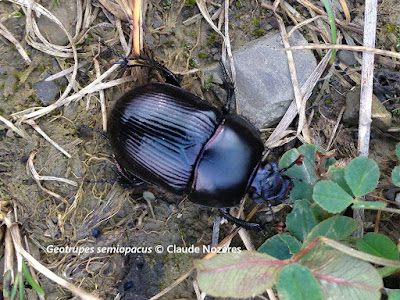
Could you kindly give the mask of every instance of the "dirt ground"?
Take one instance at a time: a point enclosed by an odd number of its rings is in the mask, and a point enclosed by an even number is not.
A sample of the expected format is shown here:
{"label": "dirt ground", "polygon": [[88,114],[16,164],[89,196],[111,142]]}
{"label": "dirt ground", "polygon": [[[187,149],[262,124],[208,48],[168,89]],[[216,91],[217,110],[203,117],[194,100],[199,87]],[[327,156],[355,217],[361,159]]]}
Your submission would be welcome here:
{"label": "dirt ground", "polygon": [[[219,212],[194,205],[184,197],[173,195],[153,186],[144,185],[128,191],[113,181],[116,177],[111,149],[107,140],[83,125],[102,131],[102,120],[98,92],[61,107],[35,120],[36,124],[50,137],[72,156],[68,158],[25,123],[21,124],[28,137],[22,138],[0,122],[0,200],[9,201],[32,254],[52,271],[87,291],[94,292],[103,299],[114,299],[119,292],[121,299],[149,299],[190,269],[193,260],[202,257],[204,253],[168,253],[168,246],[207,245],[211,243],[214,218]],[[190,24],[187,20],[200,12],[194,1],[152,0],[148,3],[144,29],[145,52],[175,72],[184,74],[182,86],[202,97],[207,97],[201,72],[189,72],[195,69],[200,69],[220,59],[222,41],[200,17]],[[14,120],[11,115],[35,107],[46,107],[58,99],[67,86],[67,80],[64,76],[50,83],[42,81],[47,77],[71,66],[73,59],[52,56],[30,46],[25,39],[26,11],[9,1],[1,1],[0,6],[1,21],[29,54],[33,62],[28,68],[14,46],[1,36],[0,49],[0,115],[9,120]],[[380,166],[382,183],[390,184],[390,172],[397,163],[394,149],[399,140],[400,87],[398,62],[386,57],[378,57],[375,69],[380,72],[375,81],[378,96],[393,117],[391,129],[384,131],[374,128],[371,137],[370,156]],[[314,113],[310,125],[313,143],[326,148],[349,89],[358,84],[350,78],[352,73],[360,73],[360,65],[356,60],[353,65],[337,70],[327,85],[318,84],[307,111],[308,115]],[[80,89],[96,78],[93,57],[99,62],[101,72],[105,72],[117,58],[104,47],[100,47],[99,40],[112,40],[116,51],[122,53],[115,27],[99,26],[114,16],[97,2],[83,1],[92,8],[94,18],[90,26],[99,25],[85,34],[79,46],[80,61],[87,63],[78,70],[76,89]],[[233,49],[278,27],[275,16],[256,1],[239,0],[231,2],[230,17],[230,33]],[[396,51],[400,48],[400,2],[393,1],[380,1],[378,12],[377,48]],[[357,155],[357,128],[345,124],[341,126],[330,149],[338,149],[338,159],[350,160]],[[44,1],[37,1],[54,12],[74,35],[76,17],[70,10],[75,9],[75,1]],[[351,12],[351,23],[356,25],[356,30],[340,27],[347,40],[362,44],[363,1],[347,1]],[[257,248],[268,237],[276,233],[275,222],[284,221],[291,208],[286,206],[276,214],[265,233],[249,232]],[[40,283],[46,294],[46,299],[71,299],[73,295],[39,274]],[[165,295],[163,299],[195,299],[192,276]],[[142,78],[104,91],[108,111],[117,98],[149,76],[146,71]],[[380,231],[397,242],[400,237],[398,217],[385,215],[381,220]],[[59,195],[53,196],[41,189],[27,168],[30,157],[37,172],[43,176],[54,176],[74,181],[77,186],[57,181],[41,181],[42,187]],[[67,44],[51,23],[41,20],[40,26],[43,35],[59,45]],[[285,150],[302,145],[298,140],[274,151],[272,159],[277,159]],[[307,19],[311,13],[295,1],[288,1]],[[59,249],[66,252],[65,247],[90,249],[81,253],[54,253]],[[311,43],[316,37],[308,27],[302,32]],[[114,72],[113,79],[132,74],[131,70]],[[221,226],[220,240],[229,232],[231,224]],[[235,237],[230,245],[244,248],[240,237]],[[268,218],[260,212],[253,221],[265,223]],[[156,200],[146,200],[142,195],[146,191],[153,193]],[[37,299],[34,291],[27,287],[28,299]],[[128,37],[130,31],[125,21],[121,27]],[[375,221],[375,213],[367,214],[369,224]],[[293,25],[293,20],[285,15],[285,25]],[[158,246],[164,247],[162,253],[155,253]],[[336,13],[343,19],[341,10],[336,8]],[[323,52],[315,51],[318,60]],[[127,249],[138,252],[126,254]],[[214,5],[213,12],[218,8],[218,2]],[[249,202],[246,211],[252,208]],[[4,249],[0,247],[1,258]]]}

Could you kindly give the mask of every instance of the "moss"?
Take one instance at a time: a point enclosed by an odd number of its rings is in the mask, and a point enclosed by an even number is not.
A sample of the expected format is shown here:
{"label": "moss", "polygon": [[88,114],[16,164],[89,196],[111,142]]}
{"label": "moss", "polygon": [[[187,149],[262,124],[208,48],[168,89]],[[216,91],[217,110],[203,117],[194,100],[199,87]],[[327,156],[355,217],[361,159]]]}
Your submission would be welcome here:
{"label": "moss", "polygon": [[254,31],[254,35],[257,35],[255,36],[260,37],[264,35],[264,29],[262,28],[258,28],[258,29]]}
{"label": "moss", "polygon": [[189,66],[193,68],[198,68],[199,66],[199,64],[196,58],[194,57],[190,57],[189,62]]}
{"label": "moss", "polygon": [[45,71],[45,67],[42,65],[40,65],[37,67],[39,72],[42,73]]}
{"label": "moss", "polygon": [[387,32],[390,33],[394,33],[396,30],[396,26],[392,24],[387,24],[386,27]]}
{"label": "moss", "polygon": [[254,17],[252,20],[252,22],[253,24],[258,26],[259,24],[260,26],[260,20],[258,18]]}
{"label": "moss", "polygon": [[211,87],[211,85],[213,81],[213,74],[211,74],[207,82],[207,83],[204,84],[204,87],[206,91],[209,91]]}
{"label": "moss", "polygon": [[207,39],[207,45],[210,45],[214,43],[216,38],[216,36],[215,32],[211,32],[208,38]]}
{"label": "moss", "polygon": [[166,0],[163,4],[163,9],[166,10],[170,10],[172,6],[172,0]]}
{"label": "moss", "polygon": [[23,12],[19,10],[15,11],[12,13],[12,16],[15,16],[20,18],[23,17]]}
{"label": "moss", "polygon": [[209,56],[209,54],[204,52],[199,52],[198,55],[199,58],[204,59],[208,58]]}

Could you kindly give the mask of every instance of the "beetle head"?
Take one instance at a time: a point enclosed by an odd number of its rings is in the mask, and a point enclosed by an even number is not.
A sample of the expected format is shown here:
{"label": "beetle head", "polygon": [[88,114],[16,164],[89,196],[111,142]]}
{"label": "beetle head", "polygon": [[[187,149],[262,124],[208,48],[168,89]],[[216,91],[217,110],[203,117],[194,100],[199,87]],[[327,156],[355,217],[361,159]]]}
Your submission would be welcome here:
{"label": "beetle head", "polygon": [[302,164],[303,155],[300,155],[294,162],[287,167],[279,170],[277,163],[273,162],[268,163],[259,167],[249,190],[249,194],[256,203],[260,203],[264,201],[275,205],[281,203],[288,198],[290,192],[293,187],[293,183],[292,178],[288,176],[283,174],[287,170],[296,164],[298,165]]}

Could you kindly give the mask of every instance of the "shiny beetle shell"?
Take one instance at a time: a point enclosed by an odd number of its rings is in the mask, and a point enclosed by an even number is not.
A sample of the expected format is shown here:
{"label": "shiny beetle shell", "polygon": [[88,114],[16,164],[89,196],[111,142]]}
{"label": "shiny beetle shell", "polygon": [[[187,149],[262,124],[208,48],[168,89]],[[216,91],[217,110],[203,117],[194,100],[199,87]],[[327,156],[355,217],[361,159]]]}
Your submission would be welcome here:
{"label": "shiny beetle shell", "polygon": [[124,173],[178,194],[187,193],[191,201],[201,205],[213,207],[231,207],[237,205],[248,190],[259,166],[264,148],[259,133],[250,122],[235,114],[224,115],[220,110],[193,94],[179,87],[164,83],[151,83],[131,90],[118,99],[109,116],[109,138],[117,162]]}

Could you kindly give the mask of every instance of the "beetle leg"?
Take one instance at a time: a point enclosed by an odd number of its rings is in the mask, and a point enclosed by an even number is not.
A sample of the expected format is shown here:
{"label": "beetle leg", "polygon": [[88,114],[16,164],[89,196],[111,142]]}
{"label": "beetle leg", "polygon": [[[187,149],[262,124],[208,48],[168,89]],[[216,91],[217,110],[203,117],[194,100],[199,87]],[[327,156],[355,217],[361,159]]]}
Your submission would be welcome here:
{"label": "beetle leg", "polygon": [[114,63],[115,64],[122,64],[121,68],[136,66],[140,66],[152,68],[160,71],[164,74],[167,83],[180,87],[181,76],[175,74],[165,67],[156,61],[152,59],[142,58],[143,57],[138,57],[134,59],[130,59],[122,55],[117,52],[103,41],[100,42],[109,49],[116,56],[122,60]]}
{"label": "beetle leg", "polygon": [[261,225],[257,223],[250,223],[246,221],[242,220],[239,219],[234,217],[229,213],[228,208],[219,208],[220,211],[225,218],[229,221],[235,224],[240,227],[242,227],[246,229],[257,230],[261,230],[263,229]]}
{"label": "beetle leg", "polygon": [[221,60],[219,63],[221,67],[222,73],[222,80],[223,82],[221,86],[226,90],[227,96],[226,102],[222,109],[225,114],[229,114],[230,112],[235,111],[236,113],[236,104],[235,87],[233,82],[226,69],[225,65],[224,65]]}
{"label": "beetle leg", "polygon": [[165,77],[167,83],[180,87],[181,76],[175,74],[167,68],[155,60],[146,58],[139,57],[135,59],[128,59],[126,62],[126,66],[130,67],[133,66],[138,66],[147,67],[158,70],[158,71],[162,72]]}
{"label": "beetle leg", "polygon": [[117,164],[112,167],[113,170],[116,174],[118,183],[119,183],[121,187],[128,189],[132,189],[140,185],[144,184],[144,181],[143,181],[139,178],[125,171],[116,163]]}
{"label": "beetle leg", "polygon": [[80,125],[78,128],[78,132],[82,132],[82,129],[88,130],[94,132],[95,132],[104,138],[104,139],[108,141],[109,139],[104,133],[98,130],[93,128],[86,125]]}

